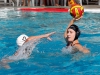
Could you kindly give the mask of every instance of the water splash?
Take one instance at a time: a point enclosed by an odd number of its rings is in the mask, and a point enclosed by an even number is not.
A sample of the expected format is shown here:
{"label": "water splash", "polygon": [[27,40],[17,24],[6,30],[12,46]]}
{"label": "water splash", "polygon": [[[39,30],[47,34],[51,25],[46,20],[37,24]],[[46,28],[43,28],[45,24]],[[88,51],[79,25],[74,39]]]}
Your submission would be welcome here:
{"label": "water splash", "polygon": [[69,46],[66,48],[67,47],[63,47],[62,52],[64,54],[71,54],[75,53],[79,51],[76,47]]}
{"label": "water splash", "polygon": [[0,62],[0,69],[4,68],[9,69],[10,69],[10,66],[8,64],[1,61]]}
{"label": "water splash", "polygon": [[30,42],[26,42],[23,46],[19,47],[20,48],[16,51],[19,52],[15,55],[13,55],[6,58],[9,60],[13,60],[14,61],[24,59],[28,59],[28,58],[32,53],[32,52],[37,44],[38,44],[39,41],[28,41]]}

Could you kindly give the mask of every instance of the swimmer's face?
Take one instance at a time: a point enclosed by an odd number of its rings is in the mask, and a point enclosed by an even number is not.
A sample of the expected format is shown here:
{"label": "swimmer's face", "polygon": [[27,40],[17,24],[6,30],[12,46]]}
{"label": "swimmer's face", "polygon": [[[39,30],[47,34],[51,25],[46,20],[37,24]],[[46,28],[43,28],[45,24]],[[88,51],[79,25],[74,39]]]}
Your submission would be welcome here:
{"label": "swimmer's face", "polygon": [[67,32],[67,41],[72,42],[74,40],[76,33],[74,30],[69,28]]}

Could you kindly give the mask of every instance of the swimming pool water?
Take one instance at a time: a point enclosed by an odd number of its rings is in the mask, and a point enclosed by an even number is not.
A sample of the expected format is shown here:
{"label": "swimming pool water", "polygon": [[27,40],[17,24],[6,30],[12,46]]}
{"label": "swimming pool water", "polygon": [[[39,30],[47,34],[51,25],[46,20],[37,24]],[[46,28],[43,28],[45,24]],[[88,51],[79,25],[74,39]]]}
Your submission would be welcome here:
{"label": "swimming pool water", "polygon": [[66,55],[61,52],[62,48],[66,46],[66,43],[63,37],[64,32],[69,22],[72,18],[69,14],[70,13],[43,13],[29,12],[25,12],[10,10],[5,10],[5,9],[0,11],[0,59],[1,59],[8,56],[13,55],[13,54],[18,48],[16,44],[16,39],[19,35],[24,33],[25,34],[29,36],[36,35],[38,35],[54,31],[56,31],[56,33],[50,37],[53,39],[50,41],[46,39],[41,39],[39,43],[35,48],[32,53],[32,54],[27,60],[25,59],[17,61],[8,64],[11,66],[11,69],[8,69],[0,68],[0,75],[99,75],[100,73],[100,50],[100,24],[100,13],[85,13],[83,18],[79,21],[75,22],[76,25],[78,25],[82,33],[79,39],[79,40],[82,45],[88,47],[91,52],[89,55],[81,53],[71,54]]}

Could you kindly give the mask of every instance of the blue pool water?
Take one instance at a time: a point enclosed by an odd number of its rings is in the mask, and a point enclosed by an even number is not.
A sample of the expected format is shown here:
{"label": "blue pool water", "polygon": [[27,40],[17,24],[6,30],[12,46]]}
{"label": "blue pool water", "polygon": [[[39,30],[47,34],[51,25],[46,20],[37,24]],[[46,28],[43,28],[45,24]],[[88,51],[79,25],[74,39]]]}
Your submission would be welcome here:
{"label": "blue pool water", "polygon": [[68,14],[70,13],[45,13],[27,12],[16,11],[12,10],[3,9],[1,10],[0,11],[0,60],[5,57],[13,55],[13,54],[18,48],[16,44],[16,39],[19,35],[24,33],[25,34],[29,36],[36,35],[44,34],[49,32],[56,31],[56,33],[50,37],[53,39],[50,41],[46,39],[41,39],[34,49],[31,55],[28,59],[25,59],[9,63],[9,64],[11,67],[11,69],[8,69],[0,68],[0,75],[100,75],[100,32],[100,13],[85,13],[83,18],[79,21],[75,22],[79,27],[82,33],[79,39],[79,40],[82,45],[88,47],[91,52],[89,55],[81,53],[72,54],[68,54],[66,55],[62,53],[62,48],[66,46],[66,43],[63,37],[64,32],[68,24],[72,17]]}

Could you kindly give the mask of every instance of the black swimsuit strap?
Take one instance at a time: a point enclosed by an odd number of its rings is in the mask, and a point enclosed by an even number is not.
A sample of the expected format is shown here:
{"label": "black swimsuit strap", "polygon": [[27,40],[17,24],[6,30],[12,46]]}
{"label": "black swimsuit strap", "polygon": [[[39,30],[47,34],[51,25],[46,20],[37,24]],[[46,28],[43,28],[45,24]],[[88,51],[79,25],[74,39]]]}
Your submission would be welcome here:
{"label": "black swimsuit strap", "polygon": [[74,43],[76,44],[72,44],[72,46],[76,45],[77,44],[81,44],[79,43]]}

